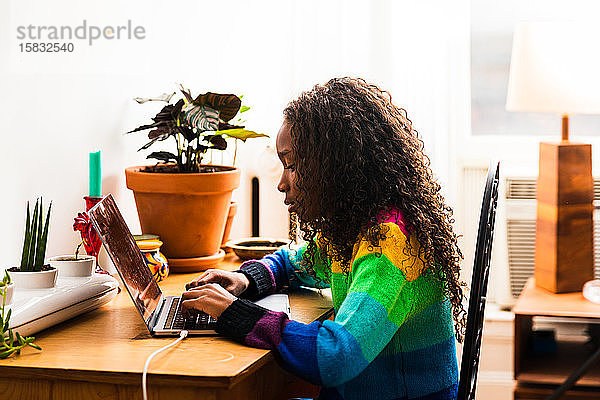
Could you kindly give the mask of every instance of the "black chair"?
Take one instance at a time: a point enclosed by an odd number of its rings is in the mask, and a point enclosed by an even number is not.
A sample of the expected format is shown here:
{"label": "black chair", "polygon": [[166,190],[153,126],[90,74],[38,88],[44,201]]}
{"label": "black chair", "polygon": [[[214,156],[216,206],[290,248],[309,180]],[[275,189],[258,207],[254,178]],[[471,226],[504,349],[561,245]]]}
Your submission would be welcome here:
{"label": "black chair", "polygon": [[467,324],[463,347],[459,384],[458,389],[457,400],[468,400],[475,399],[476,384],[484,318],[484,310],[485,306],[493,238],[498,193],[499,177],[499,162],[492,162],[488,170],[480,216],[475,253],[467,318]]}

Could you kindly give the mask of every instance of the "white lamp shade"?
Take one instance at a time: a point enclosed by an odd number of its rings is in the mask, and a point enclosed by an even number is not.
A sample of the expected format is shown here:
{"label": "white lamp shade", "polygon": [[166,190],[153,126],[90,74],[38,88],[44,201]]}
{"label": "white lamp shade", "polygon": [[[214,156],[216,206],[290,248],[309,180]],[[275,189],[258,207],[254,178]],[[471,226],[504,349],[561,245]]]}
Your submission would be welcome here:
{"label": "white lamp shade", "polygon": [[600,114],[600,29],[583,23],[565,22],[535,22],[518,24],[514,34],[506,108],[509,111],[542,112],[552,112],[562,114]]}

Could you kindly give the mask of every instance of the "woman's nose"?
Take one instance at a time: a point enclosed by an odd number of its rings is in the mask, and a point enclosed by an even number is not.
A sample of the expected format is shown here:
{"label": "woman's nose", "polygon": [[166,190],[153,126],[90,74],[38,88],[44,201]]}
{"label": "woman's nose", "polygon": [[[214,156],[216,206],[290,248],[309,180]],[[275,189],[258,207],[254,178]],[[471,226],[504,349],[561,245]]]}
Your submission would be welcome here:
{"label": "woman's nose", "polygon": [[284,171],[277,186],[278,191],[285,193],[287,188],[290,186],[287,184],[287,180],[285,178],[285,171]]}

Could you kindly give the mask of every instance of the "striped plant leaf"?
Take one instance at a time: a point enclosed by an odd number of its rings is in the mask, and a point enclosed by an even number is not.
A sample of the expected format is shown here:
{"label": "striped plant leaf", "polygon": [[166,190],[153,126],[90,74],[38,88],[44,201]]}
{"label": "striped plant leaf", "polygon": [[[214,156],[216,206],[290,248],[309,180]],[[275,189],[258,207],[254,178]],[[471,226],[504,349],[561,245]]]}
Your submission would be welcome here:
{"label": "striped plant leaf", "polygon": [[185,121],[189,126],[198,130],[199,131],[213,131],[218,129],[219,119],[219,111],[208,106],[201,106],[190,104],[183,109],[183,116]]}
{"label": "striped plant leaf", "polygon": [[193,102],[195,105],[202,106],[206,105],[220,112],[220,117],[223,121],[227,122],[233,118],[239,112],[241,105],[241,99],[237,96],[233,94],[220,94],[208,92],[200,95]]}
{"label": "striped plant leaf", "polygon": [[29,249],[30,239],[29,237],[31,233],[30,230],[30,211],[29,200],[27,203],[27,213],[25,231],[25,235],[23,244],[23,248],[20,266],[20,268],[25,268],[28,260]]}

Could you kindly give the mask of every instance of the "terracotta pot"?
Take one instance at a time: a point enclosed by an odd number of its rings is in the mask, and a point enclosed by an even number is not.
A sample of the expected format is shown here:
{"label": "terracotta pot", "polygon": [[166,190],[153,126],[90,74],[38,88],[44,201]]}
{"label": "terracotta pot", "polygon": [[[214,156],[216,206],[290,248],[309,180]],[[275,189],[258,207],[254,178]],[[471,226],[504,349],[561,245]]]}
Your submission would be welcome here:
{"label": "terracotta pot", "polygon": [[226,222],[224,233],[222,238],[221,247],[224,247],[228,240],[229,240],[229,236],[234,218],[237,213],[237,209],[238,207],[237,203],[232,201],[230,204],[229,210]]}
{"label": "terracotta pot", "polygon": [[189,258],[209,256],[218,252],[223,235],[233,190],[239,186],[240,172],[239,168],[225,167],[225,171],[209,173],[154,173],[140,172],[142,165],[125,169],[127,187],[133,191],[141,226],[143,233],[159,235],[164,244],[160,250],[169,258]]}

